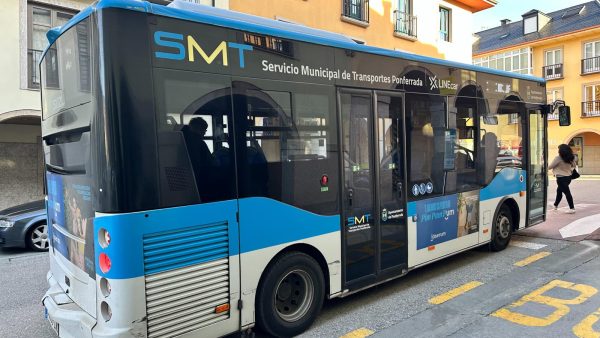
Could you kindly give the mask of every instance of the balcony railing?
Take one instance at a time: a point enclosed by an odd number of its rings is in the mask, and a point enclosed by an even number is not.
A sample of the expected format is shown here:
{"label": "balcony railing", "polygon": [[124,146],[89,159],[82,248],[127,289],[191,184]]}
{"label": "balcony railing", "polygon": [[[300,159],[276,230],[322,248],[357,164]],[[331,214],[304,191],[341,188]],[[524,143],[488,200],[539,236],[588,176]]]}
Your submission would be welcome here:
{"label": "balcony railing", "polygon": [[343,0],[343,16],[349,18],[367,23],[369,22],[369,0]]}
{"label": "balcony railing", "polygon": [[543,67],[543,75],[545,79],[558,79],[563,78],[563,64],[561,63],[559,64],[549,65]]}
{"label": "balcony railing", "polygon": [[417,17],[405,12],[397,11],[394,11],[395,19],[395,32],[415,38],[417,37]]}
{"label": "balcony railing", "polygon": [[556,113],[552,113],[548,114],[548,120],[559,120],[559,116],[558,112],[554,112]]}
{"label": "balcony railing", "polygon": [[40,86],[41,74],[40,76],[39,66],[38,66],[42,56],[42,51],[40,50],[28,49],[28,68],[29,72],[28,87],[31,88],[39,88]]}
{"label": "balcony railing", "polygon": [[582,102],[582,117],[593,117],[600,116],[600,101],[585,101],[587,102]]}
{"label": "balcony railing", "polygon": [[590,58],[582,59],[581,64],[581,70],[582,74],[584,74],[600,72],[600,56]]}

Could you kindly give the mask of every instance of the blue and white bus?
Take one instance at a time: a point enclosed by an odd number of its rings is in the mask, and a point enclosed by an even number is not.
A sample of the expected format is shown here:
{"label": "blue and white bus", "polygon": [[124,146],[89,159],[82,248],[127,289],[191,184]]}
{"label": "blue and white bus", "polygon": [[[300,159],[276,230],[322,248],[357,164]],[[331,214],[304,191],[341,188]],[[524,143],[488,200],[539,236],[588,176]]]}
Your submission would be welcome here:
{"label": "blue and white bus", "polygon": [[257,327],[274,336],[293,336],[306,330],[314,321],[325,299],[342,297],[403,275],[414,269],[459,252],[486,245],[496,252],[507,247],[513,231],[544,221],[546,209],[546,91],[543,79],[362,45],[342,35],[180,1],[165,6],[137,0],[100,0],[48,35],[50,43],[41,62],[43,115],[42,128],[46,170],[48,216],[51,239],[49,289],[43,300],[48,319],[61,337],[197,337],[220,336]]}

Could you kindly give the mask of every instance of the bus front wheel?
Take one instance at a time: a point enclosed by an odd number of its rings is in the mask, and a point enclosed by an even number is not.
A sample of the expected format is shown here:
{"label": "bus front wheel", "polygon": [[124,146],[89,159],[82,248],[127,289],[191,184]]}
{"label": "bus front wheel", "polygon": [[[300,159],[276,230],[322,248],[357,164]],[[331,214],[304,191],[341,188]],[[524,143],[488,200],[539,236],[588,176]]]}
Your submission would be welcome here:
{"label": "bus front wheel", "polygon": [[510,209],[505,203],[500,209],[497,214],[494,225],[490,247],[492,251],[500,251],[506,248],[506,247],[510,241],[512,232],[513,226],[512,214]]}
{"label": "bus front wheel", "polygon": [[288,337],[298,335],[307,329],[315,320],[323,305],[325,288],[324,277],[319,264],[309,255],[299,252],[291,252],[280,257],[268,270],[259,288],[256,307],[257,323],[260,328],[267,333],[277,337]]}

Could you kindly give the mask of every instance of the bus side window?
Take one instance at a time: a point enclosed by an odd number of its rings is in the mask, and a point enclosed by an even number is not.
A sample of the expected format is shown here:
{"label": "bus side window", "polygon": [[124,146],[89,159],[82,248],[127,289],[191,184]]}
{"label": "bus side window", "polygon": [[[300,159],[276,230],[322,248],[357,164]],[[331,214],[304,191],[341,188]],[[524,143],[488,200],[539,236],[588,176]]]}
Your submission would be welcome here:
{"label": "bus side window", "polygon": [[486,99],[482,105],[488,107],[486,112],[480,114],[480,123],[481,127],[480,142],[480,149],[483,159],[480,163],[480,167],[482,168],[481,183],[485,185],[489,184],[495,175],[505,168],[523,168],[522,132],[521,117],[520,112],[523,103],[510,100],[504,100]]}
{"label": "bus side window", "polygon": [[476,117],[477,111],[476,98],[460,97],[449,97],[449,122],[448,129],[456,129],[456,136],[454,148],[455,160],[455,171],[449,171],[446,182],[446,193],[467,191],[475,189],[479,187],[478,175],[477,174],[478,168],[476,164],[478,160],[477,143],[478,125],[478,121]]}
{"label": "bus side window", "polygon": [[322,214],[332,214],[337,212],[337,181],[331,179],[327,189],[321,189],[321,178],[323,174],[336,175],[338,166],[337,158],[331,155],[332,146],[336,144],[335,139],[335,101],[332,87],[285,83],[258,80],[254,83],[234,81],[234,109],[236,116],[237,135],[242,136],[237,141],[238,180],[240,197],[268,197],[303,209]]}
{"label": "bus side window", "polygon": [[445,96],[408,93],[405,96],[406,104],[408,164],[409,170],[409,188],[413,187],[426,186],[431,184],[433,188],[431,192],[414,191],[408,196],[415,198],[439,195],[443,193],[445,176],[444,167],[446,120],[447,102]]}
{"label": "bus side window", "polygon": [[155,76],[157,95],[156,99],[157,111],[157,127],[159,134],[159,163],[161,174],[161,205],[165,207],[201,203],[213,202],[237,198],[233,152],[232,128],[231,83],[228,77],[199,73],[175,71],[167,69],[155,69]]}

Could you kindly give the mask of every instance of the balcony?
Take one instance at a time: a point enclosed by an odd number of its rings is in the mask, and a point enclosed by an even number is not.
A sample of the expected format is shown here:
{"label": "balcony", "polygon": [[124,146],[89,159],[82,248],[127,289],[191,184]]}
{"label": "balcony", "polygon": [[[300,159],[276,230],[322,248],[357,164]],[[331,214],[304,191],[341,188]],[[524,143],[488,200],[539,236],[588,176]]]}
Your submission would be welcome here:
{"label": "balcony", "polygon": [[543,75],[546,80],[559,79],[563,78],[563,64],[561,63],[559,64],[549,65],[543,67]]}
{"label": "balcony", "polygon": [[581,73],[583,74],[587,74],[600,72],[600,56],[595,56],[597,57],[585,58],[587,59],[582,59],[581,64]]}
{"label": "balcony", "polygon": [[417,37],[417,17],[405,12],[397,11],[394,11],[395,21],[395,33],[406,36],[416,39]]}
{"label": "balcony", "polygon": [[582,117],[596,117],[600,116],[600,101],[585,101],[587,102],[582,102]]}
{"label": "balcony", "polygon": [[369,23],[369,0],[343,0],[343,11],[342,16],[349,19],[358,21],[364,23]]}

